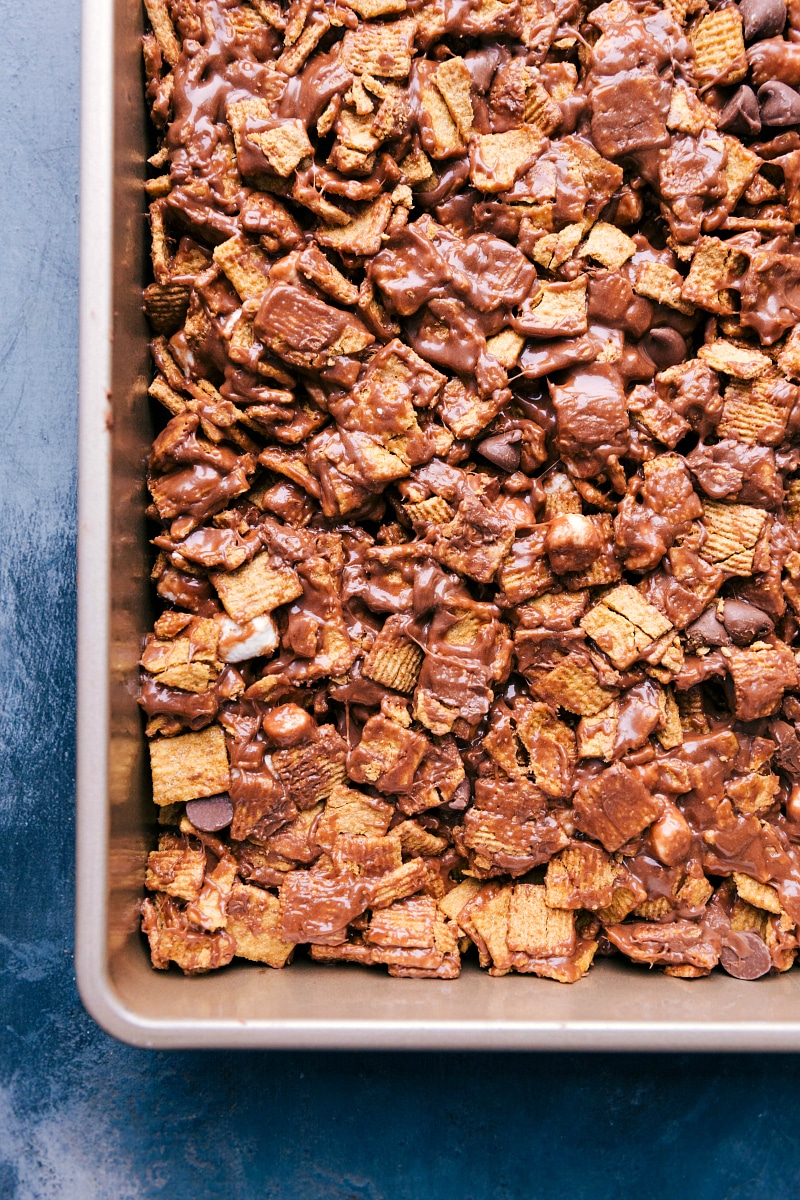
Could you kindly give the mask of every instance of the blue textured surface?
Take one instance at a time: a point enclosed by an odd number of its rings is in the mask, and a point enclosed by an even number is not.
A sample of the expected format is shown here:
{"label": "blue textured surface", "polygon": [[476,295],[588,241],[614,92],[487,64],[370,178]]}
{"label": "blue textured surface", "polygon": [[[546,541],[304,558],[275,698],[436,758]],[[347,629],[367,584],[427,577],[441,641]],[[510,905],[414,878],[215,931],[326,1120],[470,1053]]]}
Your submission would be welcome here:
{"label": "blue textured surface", "polygon": [[788,1057],[471,1056],[147,1053],[120,1046],[97,1029],[78,1003],[72,964],[75,470],[76,446],[78,0],[23,4],[0,0],[5,45],[0,112],[0,214],[3,303],[0,307],[0,403],[2,428],[0,595],[0,1043],[0,1197],[24,1200],[134,1200],[230,1197],[317,1200],[603,1199],[780,1200],[800,1192],[799,1059]]}

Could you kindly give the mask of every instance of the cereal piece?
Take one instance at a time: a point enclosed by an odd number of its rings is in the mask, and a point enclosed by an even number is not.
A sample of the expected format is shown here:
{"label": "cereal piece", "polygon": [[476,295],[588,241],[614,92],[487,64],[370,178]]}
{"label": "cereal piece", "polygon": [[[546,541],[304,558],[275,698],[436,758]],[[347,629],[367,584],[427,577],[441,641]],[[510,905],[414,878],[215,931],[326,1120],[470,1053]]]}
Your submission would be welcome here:
{"label": "cereal piece", "polygon": [[714,370],[745,380],[755,379],[769,367],[770,361],[767,356],[757,351],[743,347],[727,341],[720,339],[703,346],[698,350],[698,357]]}
{"label": "cereal piece", "polygon": [[393,833],[389,835],[377,837],[356,835],[343,835],[337,838],[331,852],[331,858],[334,865],[338,870],[351,871],[363,876],[383,875],[399,868],[402,864],[402,850],[398,836]]}
{"label": "cereal piece", "polygon": [[190,901],[198,898],[202,888],[205,869],[205,852],[202,847],[194,848],[187,840],[170,834],[159,838],[159,849],[148,856],[145,886],[151,890],[163,892],[168,895]]}
{"label": "cereal piece", "polygon": [[610,904],[596,910],[596,917],[605,925],[612,925],[622,921],[632,913],[644,899],[646,895],[645,889],[635,880],[631,880],[621,886],[615,887]]}
{"label": "cereal piece", "polygon": [[470,142],[470,179],[474,187],[485,193],[497,193],[509,190],[538,152],[542,143],[542,134],[533,126],[522,126],[503,133],[491,134],[474,134]]}
{"label": "cereal piece", "polygon": [[[470,870],[472,874],[485,877],[502,873],[520,876],[547,860],[567,844],[568,838],[562,826],[549,814],[538,814],[529,820],[520,821],[490,808],[483,808],[477,804],[466,812],[463,823],[463,843],[471,852]],[[534,812],[542,801],[541,793],[525,780],[513,780],[514,793],[524,802],[523,811]],[[486,804],[504,804],[501,784],[479,787],[478,794]]]}
{"label": "cereal piece", "polygon": [[330,793],[322,816],[315,831],[315,841],[326,850],[332,849],[336,838],[344,834],[385,836],[393,814],[393,808],[388,804],[343,785],[337,785]]}
{"label": "cereal piece", "polygon": [[660,814],[660,805],[631,771],[621,763],[616,763],[605,770],[594,780],[578,789],[574,799],[578,828],[599,841],[607,851],[614,852],[650,825]]}
{"label": "cereal piece", "polygon": [[325,805],[319,802],[310,808],[300,812],[297,817],[283,825],[280,829],[265,840],[264,847],[268,853],[276,854],[292,862],[310,864],[319,857],[321,850],[314,839],[317,824]]}
{"label": "cereal piece", "polygon": [[346,0],[347,4],[364,20],[373,20],[378,17],[396,14],[406,11],[407,5],[406,0]]}
{"label": "cereal piece", "polygon": [[483,885],[477,880],[466,878],[458,884],[439,901],[439,908],[448,919],[457,922],[462,911],[481,890]]}
{"label": "cereal piece", "polygon": [[529,253],[535,262],[552,271],[556,270],[570,258],[582,239],[584,230],[582,223],[575,223],[564,226],[560,231],[546,234],[537,240]]}
{"label": "cereal piece", "polygon": [[180,56],[181,50],[169,12],[167,0],[145,0],[146,11],[160,50],[165,61],[172,67],[176,66]]}
{"label": "cereal piece", "polygon": [[370,908],[380,909],[413,895],[428,884],[428,871],[422,858],[415,858],[380,877],[371,887],[369,898]]}
{"label": "cereal piece", "polygon": [[793,966],[798,953],[798,946],[797,929],[788,914],[782,912],[779,917],[774,915],[765,919],[762,937],[768,947],[772,961],[772,966],[780,972],[785,972]]}
{"label": "cereal piece", "polygon": [[490,974],[501,975],[511,970],[512,962],[507,940],[511,895],[511,888],[507,887],[499,888],[491,885],[476,896],[468,905],[466,909],[469,919],[466,930],[476,943],[481,953],[482,966],[491,963]]}
{"label": "cereal piece", "polygon": [[280,902],[277,897],[261,888],[235,882],[227,906],[227,918],[226,931],[235,940],[235,956],[263,963],[274,968],[284,967],[289,962],[294,950],[294,942],[284,940],[281,935]]}
{"label": "cereal piece", "polygon": [[582,758],[601,758],[608,762],[614,757],[619,721],[619,703],[615,700],[597,714],[582,717],[578,725],[577,732],[578,755]]}
{"label": "cereal piece", "polygon": [[352,283],[312,244],[305,248],[298,261],[298,268],[301,273],[334,299],[343,304],[351,306],[358,302],[359,289]]}
{"label": "cereal piece", "polygon": [[788,647],[778,641],[774,646],[764,642],[755,642],[749,649],[723,647],[721,652],[726,661],[734,687],[735,713],[740,720],[754,720],[772,715],[779,709],[785,689],[797,687],[798,680],[794,657]]}
{"label": "cereal piece", "polygon": [[354,219],[342,225],[322,226],[315,231],[315,238],[319,244],[340,252],[359,256],[376,254],[382,245],[382,237],[392,213],[392,204],[390,196],[383,194],[373,203],[365,207]]}
{"label": "cereal piece", "polygon": [[572,771],[576,757],[576,741],[574,732],[562,721],[555,717],[544,704],[517,701],[514,707],[517,735],[527,752],[529,759],[529,769],[538,785],[548,796],[563,797],[571,795]]}
{"label": "cereal piece", "polygon": [[667,128],[672,131],[697,136],[706,128],[711,129],[716,128],[716,113],[700,100],[694,91],[684,84],[680,83],[673,88],[667,120]]}
{"label": "cereal piece", "polygon": [[188,410],[188,399],[173,390],[162,376],[157,376],[148,388],[148,394],[161,403],[172,416]]}
{"label": "cereal piece", "polygon": [[763,775],[752,772],[726,784],[726,793],[738,811],[747,814],[757,814],[773,805],[774,799],[780,788],[780,782],[778,776],[770,774]]}
{"label": "cereal piece", "polygon": [[566,282],[543,283],[531,299],[524,302],[517,323],[518,330],[527,336],[540,337],[571,336],[584,333],[587,328],[586,290],[587,284],[586,275]]}
{"label": "cereal piece", "polygon": [[[367,171],[374,165],[374,158],[370,157],[379,146],[380,142],[373,129],[372,105],[362,87],[362,93],[369,107],[367,112],[359,112],[348,105],[341,109],[336,126],[337,138],[331,157],[332,164],[342,171],[349,171],[358,165]],[[341,152],[345,150],[353,151],[354,157],[348,160]]]}
{"label": "cereal piece", "polygon": [[[188,903],[185,912],[187,918],[192,925],[209,932],[225,928],[227,924],[227,904],[237,876],[238,864],[232,854],[224,853],[214,868],[206,874],[199,896]],[[187,833],[194,828],[185,816],[180,822],[181,830]]]}
{"label": "cereal piece", "polygon": [[520,617],[526,626],[541,627],[555,632],[573,629],[585,611],[588,603],[588,592],[579,590],[571,593],[551,592],[536,598],[524,606],[520,611]]}
{"label": "cereal piece", "polygon": [[494,397],[488,400],[481,399],[474,389],[470,389],[461,380],[453,378],[447,381],[443,389],[440,410],[441,418],[457,438],[471,438],[476,436],[496,417],[503,407],[502,392],[496,393]]}
{"label": "cereal piece", "polygon": [[672,628],[671,623],[633,587],[627,584],[621,584],[606,595],[600,604],[591,609],[581,620],[581,626],[606,653],[617,668],[625,669],[645,653],[658,639]]}
{"label": "cereal piece", "polygon": [[725,205],[728,211],[733,211],[744,193],[756,176],[763,162],[754,152],[746,147],[736,138],[727,135],[723,138],[727,152],[725,172],[727,191],[725,198]]}
{"label": "cereal piece", "polygon": [[360,783],[370,783],[383,793],[408,792],[411,788],[416,770],[420,764],[427,748],[427,739],[386,718],[382,713],[369,718],[363,729],[361,742],[349,753],[347,771],[351,779]]}
{"label": "cereal piece", "polygon": [[443,61],[436,70],[434,77],[435,84],[444,99],[461,137],[466,141],[472,129],[473,111],[470,92],[471,86],[471,78],[463,59],[458,56]]}
{"label": "cereal piece", "polygon": [[425,856],[434,856],[443,852],[448,844],[447,840],[425,830],[417,821],[407,820],[396,826],[393,832],[399,837],[402,848],[404,854],[410,857]]}
{"label": "cereal piece", "polygon": [[517,538],[512,544],[508,554],[503,561],[497,571],[497,580],[502,588],[506,600],[511,604],[517,604],[547,592],[554,586],[555,579],[544,551],[543,538],[539,533],[526,538]]}
{"label": "cereal piece", "polygon": [[236,238],[231,238],[213,251],[213,260],[219,264],[243,300],[253,300],[264,294],[270,285],[269,277],[270,261],[259,247],[251,245],[245,238],[237,234]]}
{"label": "cereal piece", "polygon": [[602,711],[616,695],[616,691],[601,685],[595,672],[590,666],[565,658],[545,676],[532,682],[532,688],[545,702],[582,716],[592,716]]}
{"label": "cereal piece", "polygon": [[274,772],[288,793],[301,809],[306,809],[329,797],[336,788],[345,783],[346,775],[346,743],[330,725],[318,727],[318,740],[278,750],[272,756],[271,761]]}
{"label": "cereal piece", "polygon": [[681,714],[678,703],[670,688],[661,688],[659,692],[659,705],[661,712],[661,722],[656,732],[656,736],[663,749],[669,750],[683,744],[683,728]]}
{"label": "cereal piece", "polygon": [[275,128],[249,134],[249,141],[256,145],[261,152],[270,171],[282,177],[288,177],[302,161],[314,152],[304,126],[300,120],[292,119],[280,122]]}
{"label": "cereal piece", "polygon": [[682,288],[683,300],[722,315],[732,315],[735,311],[734,292],[730,285],[743,274],[747,266],[747,256],[715,237],[701,237],[697,244],[688,274]]}
{"label": "cereal piece", "polygon": [[[356,317],[348,312],[332,307],[294,286],[277,283],[266,293],[254,322],[255,332],[266,345],[289,364],[319,369],[329,365],[339,357],[359,353],[373,342],[374,338]],[[317,240],[324,244],[321,235]]]}
{"label": "cereal piece", "polygon": [[599,220],[593,227],[579,254],[583,257],[591,257],[610,270],[616,270],[626,262],[636,251],[636,245],[634,241],[615,226]]}
{"label": "cereal piece", "polygon": [[168,283],[153,283],[144,290],[144,307],[154,333],[171,335],[181,328],[185,320],[189,299],[189,289],[183,285]]}
{"label": "cereal piece", "polygon": [[506,328],[492,337],[487,338],[487,351],[496,358],[505,369],[511,369],[517,362],[525,343],[525,338],[510,328]]}
{"label": "cereal piece", "polygon": [[545,137],[551,134],[562,124],[562,113],[558,104],[545,87],[537,80],[529,77],[523,111],[523,121],[527,124],[536,127]]}
{"label": "cereal piece", "polygon": [[767,917],[764,910],[753,906],[737,896],[731,915],[731,928],[735,931],[752,931],[758,933],[762,938],[766,935],[767,923]]}
{"label": "cereal piece", "polygon": [[761,883],[744,873],[734,872],[733,879],[736,886],[738,896],[744,901],[756,909],[780,915],[782,910],[778,894],[774,887]]}
{"label": "cereal piece", "polygon": [[545,515],[547,520],[551,520],[555,517],[567,513],[575,513],[580,514],[582,510],[581,500],[569,476],[559,470],[546,473],[543,480],[543,487],[545,495]]}
{"label": "cereal piece", "polygon": [[597,910],[610,905],[623,873],[619,864],[601,849],[588,843],[575,842],[552,858],[548,864],[545,878],[546,900],[550,908],[566,910],[584,909]]}
{"label": "cereal piece", "polygon": [[591,131],[592,140],[602,154],[611,160],[633,152],[670,144],[665,121],[668,112],[671,88],[667,82],[649,71],[628,72],[624,84],[614,77],[599,80],[592,89],[592,108]]}
{"label": "cereal piece", "polygon": [[173,899],[157,893],[152,900],[148,899],[142,903],[142,930],[149,939],[152,965],[157,969],[167,969],[170,962],[175,962],[187,975],[199,974],[228,964],[234,956],[235,944],[232,937],[225,931],[203,933],[190,929],[185,915],[176,907]]}
{"label": "cereal piece", "polygon": [[584,976],[591,966],[599,944],[596,940],[578,937],[575,950],[570,956],[555,956],[550,958],[528,959],[524,964],[519,961],[522,956],[514,955],[514,968],[521,972],[532,973],[544,978],[548,978],[564,984],[570,984],[578,981]]}
{"label": "cereal piece", "polygon": [[404,637],[401,631],[404,625],[403,618],[397,615],[389,616],[364,661],[362,672],[365,677],[404,693],[411,693],[416,685],[423,656],[422,650],[415,643]]}
{"label": "cereal piece", "polygon": [[729,574],[745,576],[752,575],[756,545],[762,533],[766,519],[766,513],[761,509],[739,504],[726,504],[711,500],[704,502],[703,523],[707,534],[700,550],[702,557],[718,565]]}
{"label": "cereal piece", "polygon": [[201,694],[207,691],[211,683],[218,673],[207,664],[199,663],[188,663],[169,667],[158,675],[158,681],[165,686],[177,688],[186,691]]}
{"label": "cereal piece", "polygon": [[362,942],[354,940],[336,945],[314,944],[310,945],[309,952],[311,959],[315,962],[325,963],[336,962],[348,962],[368,966],[374,963],[373,951]]}
{"label": "cereal piece", "polygon": [[446,737],[437,742],[430,742],[416,774],[410,795],[399,795],[398,807],[402,812],[410,814],[423,812],[451,801],[465,780],[465,770],[454,740]]}
{"label": "cereal piece", "polygon": [[800,479],[796,479],[789,482],[786,491],[784,502],[784,506],[786,518],[789,524],[792,528],[796,528],[800,523]]}
{"label": "cereal piece", "polygon": [[684,435],[690,431],[691,425],[665,401],[652,390],[636,386],[627,400],[628,411],[636,416],[638,423],[644,427],[646,431],[670,448],[675,448]]}
{"label": "cereal piece", "polygon": [[633,290],[640,295],[688,315],[693,315],[694,305],[682,297],[682,290],[685,281],[678,271],[662,263],[646,261],[638,268]]}
{"label": "cereal piece", "polygon": [[741,17],[736,6],[715,10],[702,18],[691,30],[690,37],[695,53],[695,71],[699,80],[717,85],[732,85],[741,81],[747,73],[747,67]]}
{"label": "cereal piece", "polygon": [[434,554],[438,560],[448,567],[482,583],[490,583],[514,540],[513,527],[487,503],[473,493],[467,493],[460,503],[453,520],[439,530],[434,547]]}
{"label": "cereal piece", "polygon": [[778,353],[777,364],[781,371],[792,380],[800,380],[800,325],[796,325],[790,332],[784,344]]}
{"label": "cereal piece", "polygon": [[507,943],[511,952],[521,952],[534,957],[551,957],[571,954],[575,948],[575,917],[573,912],[554,908],[547,903],[545,886],[517,883],[512,889],[508,918]]}
{"label": "cereal piece", "polygon": [[303,588],[297,573],[290,567],[273,565],[270,555],[263,552],[248,563],[234,571],[226,573],[212,573],[210,577],[229,616],[240,625],[291,601],[302,595]]}
{"label": "cereal piece", "polygon": [[308,21],[297,41],[285,48],[275,64],[279,71],[290,77],[297,74],[331,26],[331,21],[325,14],[316,13],[313,19]]}
{"label": "cereal piece", "polygon": [[721,437],[734,439],[752,444],[776,446],[782,441],[791,409],[795,400],[795,389],[776,373],[769,370],[749,384],[738,381],[731,382],[724,393],[724,404],[718,428]]}
{"label": "cereal piece", "polygon": [[674,966],[690,966],[706,973],[717,964],[719,954],[718,943],[709,934],[702,924],[687,920],[680,919],[669,923],[638,922],[625,925],[605,925],[605,933],[611,942],[624,951],[633,961]]}
{"label": "cereal piece", "polygon": [[280,889],[280,916],[279,937],[285,942],[339,945],[346,940],[347,926],[365,911],[369,903],[369,883],[351,871],[333,871],[330,865],[316,865],[307,870],[292,870],[287,873]]}
{"label": "cereal piece", "polygon": [[158,805],[166,805],[218,794],[227,791],[230,785],[230,776],[224,732],[219,725],[212,725],[199,732],[192,732],[176,737],[155,740],[150,743],[150,751],[153,782],[153,800]]}
{"label": "cereal piece", "polygon": [[424,949],[433,949],[435,944],[436,904],[432,897],[418,897],[400,901],[373,914],[364,939],[370,945],[381,947],[400,947]]}
{"label": "cereal piece", "polygon": [[165,285],[170,282],[170,258],[164,218],[164,203],[160,199],[149,205],[149,217],[151,237],[151,255],[154,277],[158,284]]}
{"label": "cereal piece", "polygon": [[396,79],[405,79],[409,74],[416,30],[416,22],[408,17],[396,22],[372,25],[363,25],[346,33],[342,45],[341,62],[346,69],[357,75],[368,74],[377,78]]}

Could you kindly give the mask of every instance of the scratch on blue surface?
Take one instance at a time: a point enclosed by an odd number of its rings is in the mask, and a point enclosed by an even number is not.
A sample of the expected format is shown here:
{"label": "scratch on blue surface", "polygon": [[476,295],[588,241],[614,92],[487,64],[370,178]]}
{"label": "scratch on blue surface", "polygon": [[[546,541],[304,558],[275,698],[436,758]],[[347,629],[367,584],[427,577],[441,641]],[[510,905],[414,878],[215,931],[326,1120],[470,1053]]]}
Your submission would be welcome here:
{"label": "scratch on blue surface", "polygon": [[101,1132],[96,1123],[87,1125],[86,1104],[69,1096],[34,1119],[27,1119],[16,1111],[12,1092],[4,1087],[0,1092],[0,1196],[12,1196],[17,1200],[120,1200],[139,1200],[141,1193],[136,1179],[122,1170],[123,1162],[113,1129],[107,1128]]}
{"label": "scratch on blue surface", "polygon": [[56,942],[46,939],[37,942],[19,943],[0,934],[0,972],[8,973],[16,979],[26,982],[39,982],[45,979],[57,969],[58,957],[58,948]]}

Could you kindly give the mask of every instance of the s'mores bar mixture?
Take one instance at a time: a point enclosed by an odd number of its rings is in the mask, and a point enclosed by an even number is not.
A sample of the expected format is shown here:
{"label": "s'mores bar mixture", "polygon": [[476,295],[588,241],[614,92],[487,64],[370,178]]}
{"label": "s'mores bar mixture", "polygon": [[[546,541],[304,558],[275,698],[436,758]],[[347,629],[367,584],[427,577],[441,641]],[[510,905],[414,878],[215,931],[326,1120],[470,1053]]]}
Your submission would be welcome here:
{"label": "s'mores bar mixture", "polygon": [[198,973],[244,958],[279,969],[295,959],[383,966],[395,978],[454,979],[471,958],[497,977],[514,971],[574,983],[598,957],[623,957],[690,980],[720,968],[742,980],[791,969],[800,925],[800,95],[800,0],[609,0],[146,0],[145,87],[155,132],[147,186],[153,273],[143,297],[152,332],[156,429],[148,470],[158,618],[143,645],[141,687],[161,834],[147,864],[142,918],[154,966]]}

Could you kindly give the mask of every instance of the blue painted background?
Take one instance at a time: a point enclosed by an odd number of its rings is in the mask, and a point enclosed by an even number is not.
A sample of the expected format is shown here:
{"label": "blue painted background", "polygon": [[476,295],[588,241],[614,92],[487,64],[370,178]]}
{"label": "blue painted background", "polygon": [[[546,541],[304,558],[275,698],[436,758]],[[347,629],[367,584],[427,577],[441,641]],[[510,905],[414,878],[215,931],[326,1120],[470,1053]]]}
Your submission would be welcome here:
{"label": "blue painted background", "polygon": [[4,46],[0,78],[0,865],[0,1198],[19,1200],[135,1200],[231,1197],[304,1200],[517,1200],[663,1200],[779,1200],[800,1195],[800,1060],[792,1057],[692,1057],[151,1053],[120,1046],[98,1030],[82,1010],[75,989],[72,960],[75,483],[76,467],[78,48],[78,0],[0,0]]}

